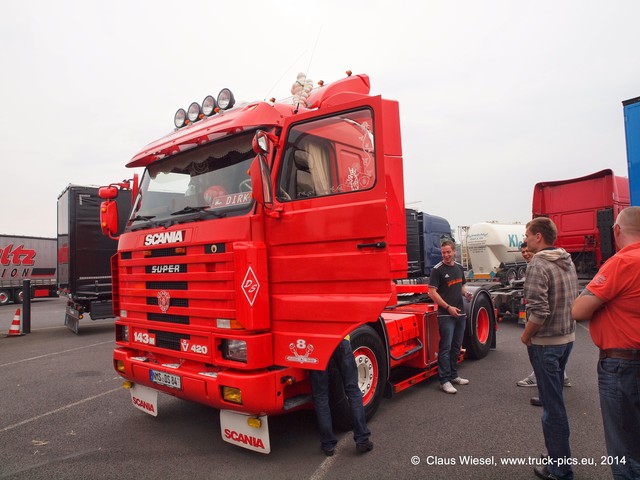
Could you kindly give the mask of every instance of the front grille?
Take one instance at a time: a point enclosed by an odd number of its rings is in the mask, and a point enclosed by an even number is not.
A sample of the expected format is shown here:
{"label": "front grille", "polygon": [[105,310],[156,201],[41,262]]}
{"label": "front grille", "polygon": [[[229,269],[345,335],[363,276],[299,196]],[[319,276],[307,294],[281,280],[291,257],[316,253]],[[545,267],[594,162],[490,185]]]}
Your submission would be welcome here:
{"label": "front grille", "polygon": [[166,257],[178,255],[184,255],[184,253],[178,253],[177,254],[176,249],[175,247],[173,248],[165,248],[150,250],[148,256],[149,257],[151,258]]}
{"label": "front grille", "polygon": [[[235,255],[231,248],[223,242],[185,246],[133,251],[128,261],[122,254],[118,257],[117,273],[119,277],[117,288],[119,292],[123,292],[118,311],[125,310],[129,318],[142,324],[146,323],[146,328],[171,328],[174,332],[191,327],[200,330],[211,330],[217,328],[216,318],[236,318],[235,270]],[[158,340],[157,347],[180,350],[179,336],[172,337],[165,333],[165,341]]]}
{"label": "front grille", "polygon": [[121,259],[124,260],[130,260],[132,257],[132,252],[128,251],[129,252],[121,252]]}
{"label": "front grille", "polygon": [[188,290],[188,282],[156,281],[147,281],[146,284],[146,289],[151,290]]}
{"label": "front grille", "polygon": [[181,350],[180,342],[182,338],[183,339],[189,340],[191,335],[185,334],[180,334],[160,331],[154,330],[149,330],[149,333],[155,334],[156,342],[156,346],[177,351]]}
{"label": "front grille", "polygon": [[189,318],[188,316],[157,313],[147,313],[147,320],[152,321],[180,324],[189,325]]}

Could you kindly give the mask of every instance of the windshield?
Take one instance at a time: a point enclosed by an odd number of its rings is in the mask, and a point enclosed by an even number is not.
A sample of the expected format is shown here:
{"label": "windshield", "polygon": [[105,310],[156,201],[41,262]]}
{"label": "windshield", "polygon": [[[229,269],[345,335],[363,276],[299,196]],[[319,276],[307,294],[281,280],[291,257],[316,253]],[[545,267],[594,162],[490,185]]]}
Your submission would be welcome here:
{"label": "windshield", "polygon": [[139,229],[211,218],[245,214],[252,207],[251,185],[248,170],[255,156],[252,147],[253,132],[235,136],[166,159],[150,166],[145,170],[129,224],[129,229]]}

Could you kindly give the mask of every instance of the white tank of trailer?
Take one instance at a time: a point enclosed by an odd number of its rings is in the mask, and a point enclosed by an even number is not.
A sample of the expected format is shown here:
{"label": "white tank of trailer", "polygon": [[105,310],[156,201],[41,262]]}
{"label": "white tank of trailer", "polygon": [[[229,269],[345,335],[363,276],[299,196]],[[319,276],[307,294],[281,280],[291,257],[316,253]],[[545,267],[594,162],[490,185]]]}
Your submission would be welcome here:
{"label": "white tank of trailer", "polygon": [[478,223],[469,227],[466,238],[466,245],[472,269],[469,273],[469,279],[491,279],[497,276],[501,264],[524,264],[525,262],[520,252],[520,244],[525,240],[525,224],[518,224]]}

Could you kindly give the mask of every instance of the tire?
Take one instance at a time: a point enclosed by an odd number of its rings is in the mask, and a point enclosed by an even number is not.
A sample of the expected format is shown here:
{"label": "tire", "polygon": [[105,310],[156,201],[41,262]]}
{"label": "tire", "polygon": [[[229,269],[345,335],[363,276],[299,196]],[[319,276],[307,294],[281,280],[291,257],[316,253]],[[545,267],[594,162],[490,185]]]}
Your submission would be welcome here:
{"label": "tire", "polygon": [[22,304],[24,297],[24,293],[22,289],[21,289],[14,292],[14,303],[18,304]]}
{"label": "tire", "polygon": [[10,295],[9,291],[5,290],[0,290],[0,305],[4,305],[10,302]]}
{"label": "tire", "polygon": [[517,279],[521,279],[525,278],[526,274],[526,266],[522,266],[518,268],[518,270]]}
{"label": "tire", "polygon": [[508,286],[519,277],[516,269],[514,268],[509,268],[506,273],[505,275],[504,282],[505,286]]}
{"label": "tire", "polygon": [[495,317],[492,303],[485,292],[478,292],[471,305],[471,315],[467,317],[467,325],[463,345],[466,350],[466,358],[479,359],[486,357],[491,347],[495,333]]}
{"label": "tire", "polygon": [[[358,382],[363,395],[363,400],[365,411],[365,418],[368,420],[373,417],[382,399],[388,375],[387,368],[387,361],[385,349],[379,336],[371,326],[362,326],[350,334],[351,344],[358,369]],[[329,367],[330,379],[330,405],[335,428],[341,430],[351,430],[352,426],[350,405],[343,388],[341,375],[335,363],[331,362]]]}

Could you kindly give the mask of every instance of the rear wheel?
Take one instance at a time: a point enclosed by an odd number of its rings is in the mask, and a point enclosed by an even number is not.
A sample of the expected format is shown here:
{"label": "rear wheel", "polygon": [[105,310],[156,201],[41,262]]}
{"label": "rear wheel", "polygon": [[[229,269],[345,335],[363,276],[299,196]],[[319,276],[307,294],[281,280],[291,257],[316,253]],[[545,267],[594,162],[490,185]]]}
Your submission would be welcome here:
{"label": "rear wheel", "polygon": [[492,304],[485,293],[480,293],[474,300],[472,305],[471,316],[467,318],[467,328],[463,345],[467,351],[466,356],[473,359],[480,359],[485,357],[490,350],[495,332],[495,318]]}
{"label": "rear wheel", "polygon": [[[375,413],[383,396],[385,384],[387,379],[387,363],[385,351],[382,341],[374,329],[369,326],[362,326],[350,334],[351,342],[358,371],[358,384],[362,393],[366,419],[369,420]],[[330,368],[330,405],[335,425],[339,430],[351,430],[351,412],[349,402],[344,390],[339,370],[332,361]]]}
{"label": "rear wheel", "polygon": [[0,290],[0,305],[3,305],[9,303],[10,299],[10,296],[8,291],[6,290]]}
{"label": "rear wheel", "polygon": [[21,304],[23,301],[24,297],[24,293],[22,289],[20,289],[14,293],[14,302],[17,304]]}

